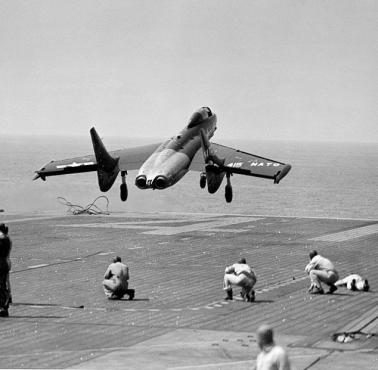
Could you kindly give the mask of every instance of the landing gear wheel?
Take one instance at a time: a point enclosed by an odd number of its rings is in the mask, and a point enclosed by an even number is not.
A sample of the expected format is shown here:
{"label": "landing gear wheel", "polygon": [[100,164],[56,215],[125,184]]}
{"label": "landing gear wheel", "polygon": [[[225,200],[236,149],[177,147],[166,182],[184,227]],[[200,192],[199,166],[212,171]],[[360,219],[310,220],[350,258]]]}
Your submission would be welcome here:
{"label": "landing gear wheel", "polygon": [[126,183],[124,183],[120,185],[120,197],[122,201],[126,201],[128,196],[128,191]]}
{"label": "landing gear wheel", "polygon": [[232,186],[227,184],[225,187],[225,198],[227,203],[228,203],[232,202],[233,196]]}
{"label": "landing gear wheel", "polygon": [[128,196],[128,191],[125,176],[126,176],[126,172],[121,172],[122,184],[120,186],[120,197],[122,201],[126,201]]}
{"label": "landing gear wheel", "polygon": [[227,183],[225,187],[225,198],[227,203],[229,203],[231,202],[233,197],[233,193],[230,178],[231,174],[229,173],[226,174],[227,178]]}
{"label": "landing gear wheel", "polygon": [[201,171],[200,178],[200,186],[202,189],[205,188],[206,184],[207,177],[206,179],[206,173],[202,172]]}

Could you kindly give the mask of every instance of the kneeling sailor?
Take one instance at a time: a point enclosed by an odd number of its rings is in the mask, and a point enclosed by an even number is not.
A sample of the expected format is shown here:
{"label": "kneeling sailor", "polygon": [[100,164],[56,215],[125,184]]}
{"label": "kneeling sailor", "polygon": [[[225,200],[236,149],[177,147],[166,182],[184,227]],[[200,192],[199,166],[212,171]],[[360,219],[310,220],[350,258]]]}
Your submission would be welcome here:
{"label": "kneeling sailor", "polygon": [[238,286],[242,288],[241,295],[244,300],[252,303],[255,299],[255,293],[253,288],[257,281],[256,276],[254,272],[251,267],[247,264],[245,258],[241,258],[238,262],[230,266],[226,267],[225,271],[224,280],[224,284],[223,288],[227,293],[226,300],[232,300],[233,298],[232,285]]}
{"label": "kneeling sailor", "polygon": [[105,273],[104,278],[103,284],[105,295],[110,299],[122,299],[125,294],[129,295],[129,300],[133,300],[135,293],[135,289],[128,289],[129,271],[127,266],[121,262],[121,258],[118,256],[113,259],[113,261],[108,267]]}

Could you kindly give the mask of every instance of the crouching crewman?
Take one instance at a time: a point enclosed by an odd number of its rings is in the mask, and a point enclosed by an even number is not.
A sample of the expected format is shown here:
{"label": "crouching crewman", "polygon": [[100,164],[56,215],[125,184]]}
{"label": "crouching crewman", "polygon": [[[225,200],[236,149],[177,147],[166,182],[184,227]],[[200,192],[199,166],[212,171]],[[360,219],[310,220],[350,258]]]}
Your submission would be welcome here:
{"label": "crouching crewman", "polygon": [[128,289],[129,271],[127,266],[121,262],[121,259],[118,255],[109,266],[106,271],[104,277],[103,285],[105,294],[109,299],[122,299],[125,294],[129,296],[129,300],[133,300],[135,293],[135,289]]}
{"label": "crouching crewman", "polygon": [[238,262],[230,266],[225,268],[224,283],[223,289],[227,292],[226,300],[232,300],[233,296],[232,285],[238,286],[242,288],[241,295],[244,300],[250,302],[254,302],[255,298],[255,293],[253,288],[257,281],[256,276],[252,269],[246,262],[246,258],[241,258]]}
{"label": "crouching crewman", "polygon": [[321,282],[325,283],[329,286],[329,290],[326,294],[333,294],[337,290],[337,286],[335,284],[338,279],[338,273],[335,268],[333,263],[328,259],[320,255],[314,250],[309,253],[310,261],[305,268],[305,270],[309,275],[311,282],[310,288],[308,290],[310,294],[324,294],[324,291],[322,287]]}

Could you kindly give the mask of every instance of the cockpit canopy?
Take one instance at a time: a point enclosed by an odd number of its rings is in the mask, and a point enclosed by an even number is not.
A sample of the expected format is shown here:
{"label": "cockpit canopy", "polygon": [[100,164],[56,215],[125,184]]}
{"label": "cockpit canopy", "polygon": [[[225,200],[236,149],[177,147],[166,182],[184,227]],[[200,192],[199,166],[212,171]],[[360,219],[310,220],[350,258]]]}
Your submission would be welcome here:
{"label": "cockpit canopy", "polygon": [[190,128],[191,128],[197,125],[203,121],[204,120],[212,116],[213,114],[210,109],[211,108],[205,107],[203,107],[199,109],[194,113],[193,114],[190,119],[187,127]]}

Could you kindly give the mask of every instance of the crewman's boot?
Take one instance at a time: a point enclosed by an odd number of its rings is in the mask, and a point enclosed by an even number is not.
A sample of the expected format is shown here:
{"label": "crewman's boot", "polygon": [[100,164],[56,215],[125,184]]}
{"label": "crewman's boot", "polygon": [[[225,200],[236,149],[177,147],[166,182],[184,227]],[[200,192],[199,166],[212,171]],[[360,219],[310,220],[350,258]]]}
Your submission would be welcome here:
{"label": "crewman's boot", "polygon": [[249,294],[249,297],[248,302],[254,302],[255,300],[255,291],[252,289]]}
{"label": "crewman's boot", "polygon": [[0,317],[8,317],[9,315],[8,309],[4,308],[1,308],[0,311]]}
{"label": "crewman's boot", "polygon": [[232,289],[228,290],[227,291],[227,297],[225,297],[225,300],[233,300],[233,293]]}
{"label": "crewman's boot", "polygon": [[316,286],[315,285],[309,293],[312,294],[324,294],[324,290],[323,289]]}
{"label": "crewman's boot", "polygon": [[356,285],[356,281],[354,278],[351,283],[351,289],[352,291],[356,291],[357,289]]}
{"label": "crewman's boot", "polygon": [[336,285],[332,284],[331,284],[328,292],[326,293],[328,294],[332,294],[338,289]]}
{"label": "crewman's boot", "polygon": [[128,296],[129,294],[129,300],[133,300],[135,295],[135,290],[133,289],[128,289],[126,293]]}

